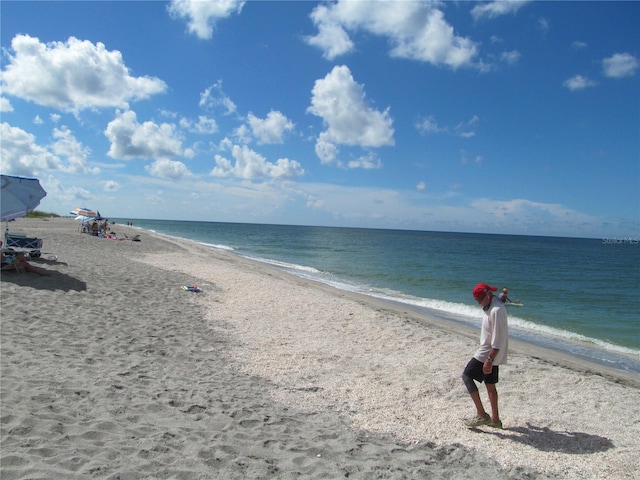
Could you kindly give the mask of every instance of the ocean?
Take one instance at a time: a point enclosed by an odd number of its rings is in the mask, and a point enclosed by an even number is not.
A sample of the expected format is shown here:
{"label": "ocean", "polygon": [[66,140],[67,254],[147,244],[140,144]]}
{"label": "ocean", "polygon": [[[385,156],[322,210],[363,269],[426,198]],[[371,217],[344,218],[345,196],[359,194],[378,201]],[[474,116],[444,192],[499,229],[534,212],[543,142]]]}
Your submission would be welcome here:
{"label": "ocean", "polygon": [[[640,374],[640,238],[611,238],[595,239],[349,228],[155,220],[133,220],[134,227],[190,240],[278,267],[296,275],[344,289],[404,304],[409,308],[452,322],[478,328],[481,312],[470,293],[478,281],[508,289],[511,300],[520,300],[524,307],[508,306],[510,336],[525,342],[550,348],[621,370]],[[113,219],[120,224],[130,219]]]}

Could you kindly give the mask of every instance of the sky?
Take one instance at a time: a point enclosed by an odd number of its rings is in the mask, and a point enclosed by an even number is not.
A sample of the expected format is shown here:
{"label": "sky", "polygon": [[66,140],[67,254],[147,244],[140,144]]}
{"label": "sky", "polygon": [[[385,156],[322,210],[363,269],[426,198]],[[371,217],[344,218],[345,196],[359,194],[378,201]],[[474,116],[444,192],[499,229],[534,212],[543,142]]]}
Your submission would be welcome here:
{"label": "sky", "polygon": [[9,1],[1,2],[0,172],[38,178],[48,194],[37,209],[67,216],[74,207],[89,207],[107,217],[355,227],[603,238],[640,238],[640,1],[329,1],[174,1],[35,2]]}

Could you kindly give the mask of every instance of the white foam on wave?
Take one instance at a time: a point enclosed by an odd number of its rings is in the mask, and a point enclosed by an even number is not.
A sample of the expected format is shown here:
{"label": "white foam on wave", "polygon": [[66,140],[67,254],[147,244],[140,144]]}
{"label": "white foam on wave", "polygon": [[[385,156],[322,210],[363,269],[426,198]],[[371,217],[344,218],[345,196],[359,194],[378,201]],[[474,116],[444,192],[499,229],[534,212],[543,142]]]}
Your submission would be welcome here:
{"label": "white foam on wave", "polygon": [[250,260],[259,262],[267,264],[288,270],[289,270],[295,273],[305,272],[312,275],[305,275],[306,278],[312,279],[318,281],[317,275],[322,275],[322,272],[312,267],[309,267],[297,264],[293,264],[276,260],[249,256],[244,254],[244,257]]}
{"label": "white foam on wave", "polygon": [[[424,309],[442,317],[478,326],[479,313],[477,306],[435,299],[416,297],[388,289],[376,289],[361,285],[352,284],[336,280],[332,274],[321,271],[315,268],[266,258],[243,255],[247,259],[271,265],[307,279],[324,283],[339,289],[363,294],[393,302],[402,303]],[[510,328],[522,331],[532,336],[537,336],[586,345],[590,345],[609,352],[640,358],[640,350],[620,346],[572,332],[532,322],[510,314],[509,319]],[[186,240],[201,244],[214,249],[236,252],[232,246],[196,241],[184,238]],[[164,235],[151,229],[146,229],[159,235],[170,237],[172,235]]]}
{"label": "white foam on wave", "polygon": [[232,251],[236,250],[232,247],[227,245],[219,244],[213,244],[202,242],[198,242],[204,245],[210,247],[217,250]]}
{"label": "white foam on wave", "polygon": [[[451,318],[469,324],[478,325],[478,321],[481,315],[477,306],[435,299],[415,297],[387,289],[376,289],[353,285],[334,280],[329,276],[325,278],[313,276],[308,277],[314,280],[319,280],[336,288],[363,294],[389,301],[411,305],[434,313],[446,318]],[[576,333],[532,322],[511,314],[509,314],[509,324],[511,329],[525,332],[532,335],[578,343],[594,346],[610,352],[633,356],[640,357],[640,350],[624,347]]]}

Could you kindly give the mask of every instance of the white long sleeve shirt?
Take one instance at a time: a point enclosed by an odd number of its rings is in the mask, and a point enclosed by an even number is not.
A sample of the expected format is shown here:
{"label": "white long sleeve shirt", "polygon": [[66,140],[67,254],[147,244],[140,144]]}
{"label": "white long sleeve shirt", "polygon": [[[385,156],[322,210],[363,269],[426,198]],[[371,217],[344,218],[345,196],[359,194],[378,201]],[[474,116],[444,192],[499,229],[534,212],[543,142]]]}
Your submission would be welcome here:
{"label": "white long sleeve shirt", "polygon": [[480,338],[480,346],[474,355],[477,360],[484,363],[489,355],[489,353],[492,348],[499,351],[493,361],[493,365],[506,364],[508,355],[508,324],[506,306],[494,295],[486,311],[482,323]]}

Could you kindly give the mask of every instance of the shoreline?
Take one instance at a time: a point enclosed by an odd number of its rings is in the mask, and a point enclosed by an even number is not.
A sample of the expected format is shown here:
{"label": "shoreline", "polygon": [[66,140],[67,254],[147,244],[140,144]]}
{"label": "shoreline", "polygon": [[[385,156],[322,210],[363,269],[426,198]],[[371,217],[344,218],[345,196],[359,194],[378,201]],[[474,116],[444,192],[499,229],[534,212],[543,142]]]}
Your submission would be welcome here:
{"label": "shoreline", "polygon": [[[2,478],[26,478],[31,476],[98,477],[146,478],[161,473],[203,478],[333,478],[347,474],[354,478],[474,477],[521,478],[632,478],[638,466],[639,428],[628,420],[640,417],[638,377],[515,342],[510,343],[510,362],[502,370],[498,387],[505,430],[469,430],[461,422],[474,413],[459,376],[477,346],[477,333],[372,297],[340,290],[229,253],[215,251],[203,245],[120,225],[113,226],[118,233],[141,233],[141,243],[94,238],[77,232],[77,223],[69,219],[36,220],[19,218],[11,227],[44,239],[44,251],[56,253],[59,260],[32,262],[52,274],[51,278],[2,272]],[[199,285],[204,291],[197,294],[181,290],[180,285]]]}
{"label": "shoreline", "polygon": [[[361,302],[374,304],[398,314],[414,314],[416,319],[431,325],[437,325],[448,330],[453,333],[463,333],[470,338],[476,339],[479,334],[480,314],[478,314],[478,328],[471,326],[466,322],[447,319],[446,314],[430,313],[427,309],[418,306],[376,296],[336,287],[318,280],[297,275],[286,268],[262,260],[248,258],[230,251],[222,250],[198,241],[180,237],[181,241],[201,246],[224,255],[230,255],[249,262],[254,262],[268,270],[280,272],[289,275],[318,288],[327,289],[328,292],[338,292]],[[596,360],[590,359],[583,355],[565,352],[559,347],[546,346],[542,343],[534,343],[510,337],[510,350],[514,348],[538,359],[578,371],[609,377],[618,383],[623,383],[640,388],[640,376],[635,372],[606,365],[606,360]],[[597,350],[602,351],[604,355],[635,360],[632,354],[611,351],[594,345],[582,345],[578,342],[574,342],[578,348]],[[174,237],[140,227],[134,227],[137,232],[145,232],[169,239]],[[571,344],[568,339],[558,339],[559,344]]]}

